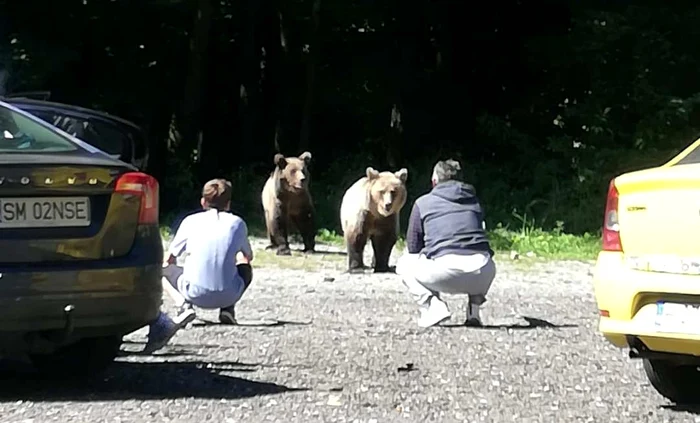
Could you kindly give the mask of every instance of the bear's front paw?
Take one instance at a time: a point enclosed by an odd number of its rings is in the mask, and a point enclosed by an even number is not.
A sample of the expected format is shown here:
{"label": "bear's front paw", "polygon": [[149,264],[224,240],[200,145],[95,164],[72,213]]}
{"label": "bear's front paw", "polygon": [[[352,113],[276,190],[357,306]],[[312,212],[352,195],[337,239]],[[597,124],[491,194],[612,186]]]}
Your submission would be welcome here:
{"label": "bear's front paw", "polygon": [[374,273],[396,273],[395,266],[389,266],[385,267],[380,267],[374,268]]}
{"label": "bear's front paw", "polygon": [[268,245],[263,249],[267,250],[271,250],[276,248],[278,247],[273,244],[270,244]]}
{"label": "bear's front paw", "polygon": [[350,268],[348,271],[349,274],[363,274],[365,271],[364,267],[358,267],[356,268]]}
{"label": "bear's front paw", "polygon": [[314,254],[315,252],[315,248],[313,247],[308,247],[310,248],[305,248],[303,251],[304,254]]}
{"label": "bear's front paw", "polygon": [[276,254],[279,256],[291,256],[291,249],[290,251],[289,247],[283,247],[278,249]]}

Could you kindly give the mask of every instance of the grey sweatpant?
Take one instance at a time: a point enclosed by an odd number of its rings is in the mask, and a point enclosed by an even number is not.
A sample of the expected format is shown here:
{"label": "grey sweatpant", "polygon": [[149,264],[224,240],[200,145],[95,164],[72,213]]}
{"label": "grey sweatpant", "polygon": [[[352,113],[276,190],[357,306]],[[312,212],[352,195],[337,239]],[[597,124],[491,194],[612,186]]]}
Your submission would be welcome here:
{"label": "grey sweatpant", "polygon": [[432,296],[437,296],[441,293],[468,294],[470,303],[480,305],[484,303],[496,273],[495,264],[489,254],[459,255],[447,255],[432,259],[420,254],[410,254],[406,253],[399,258],[396,267],[396,273],[401,276],[410,293],[419,305],[426,305]]}

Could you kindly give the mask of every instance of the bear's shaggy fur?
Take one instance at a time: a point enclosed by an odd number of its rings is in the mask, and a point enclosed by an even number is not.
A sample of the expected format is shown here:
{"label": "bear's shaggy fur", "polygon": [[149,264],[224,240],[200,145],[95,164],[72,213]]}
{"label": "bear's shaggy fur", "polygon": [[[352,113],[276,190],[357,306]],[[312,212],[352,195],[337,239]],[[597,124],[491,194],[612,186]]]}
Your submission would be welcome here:
{"label": "bear's shaggy fur", "polygon": [[340,213],[341,223],[348,254],[348,272],[353,273],[362,272],[364,267],[363,254],[367,240],[371,241],[373,250],[373,264],[374,272],[390,272],[389,259],[399,233],[399,214],[406,202],[407,192],[405,184],[408,173],[407,169],[403,168],[396,172],[379,172],[371,167],[367,167],[365,176],[356,181],[345,193],[342,200]]}
{"label": "bear's shaggy fur", "polygon": [[276,154],[274,158],[275,168],[267,180],[262,191],[262,203],[265,214],[265,220],[270,244],[267,248],[277,248],[277,255],[291,255],[288,240],[289,230],[295,227],[302,236],[304,245],[304,252],[313,252],[315,248],[315,237],[316,233],[314,219],[315,212],[312,199],[309,190],[309,163],[312,157],[311,152],[304,152],[298,157],[285,157],[281,154]]}

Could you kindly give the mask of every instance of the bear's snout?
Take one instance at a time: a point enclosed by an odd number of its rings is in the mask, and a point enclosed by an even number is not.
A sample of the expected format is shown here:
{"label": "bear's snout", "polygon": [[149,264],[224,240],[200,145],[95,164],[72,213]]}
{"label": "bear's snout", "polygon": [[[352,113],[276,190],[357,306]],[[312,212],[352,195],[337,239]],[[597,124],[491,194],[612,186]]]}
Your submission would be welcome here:
{"label": "bear's snout", "polygon": [[386,212],[391,212],[393,207],[393,202],[389,202],[384,204],[384,208]]}

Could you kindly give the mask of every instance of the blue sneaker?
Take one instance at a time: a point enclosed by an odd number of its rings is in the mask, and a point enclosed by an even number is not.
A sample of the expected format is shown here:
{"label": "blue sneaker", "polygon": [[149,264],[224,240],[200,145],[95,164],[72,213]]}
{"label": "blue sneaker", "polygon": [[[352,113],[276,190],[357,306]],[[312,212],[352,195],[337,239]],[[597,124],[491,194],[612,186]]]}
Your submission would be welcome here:
{"label": "blue sneaker", "polygon": [[164,313],[160,313],[156,321],[150,326],[147,343],[142,352],[145,354],[150,354],[164,347],[177,332],[179,330],[194,320],[196,316],[194,310],[187,309],[182,312],[173,320]]}

